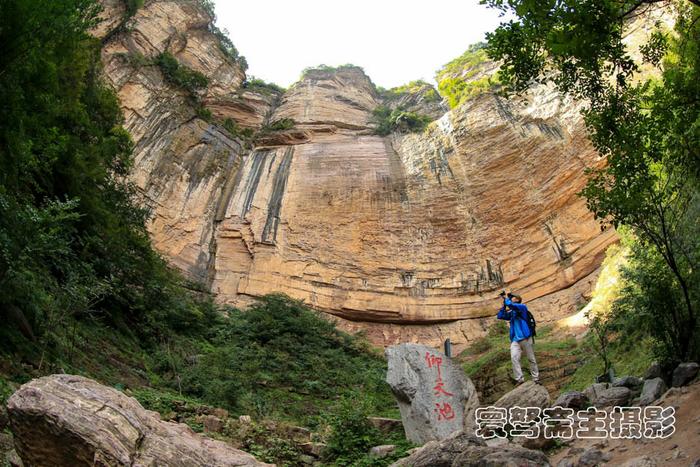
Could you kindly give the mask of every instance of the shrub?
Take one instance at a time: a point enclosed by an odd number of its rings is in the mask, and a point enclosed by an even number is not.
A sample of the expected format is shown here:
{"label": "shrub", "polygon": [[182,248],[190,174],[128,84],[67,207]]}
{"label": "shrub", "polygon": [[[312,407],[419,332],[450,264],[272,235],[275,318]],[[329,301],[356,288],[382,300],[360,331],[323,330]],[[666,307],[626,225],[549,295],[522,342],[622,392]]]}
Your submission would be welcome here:
{"label": "shrub", "polygon": [[139,9],[143,7],[144,3],[144,0],[125,0],[126,11],[125,18],[130,18],[134,16]]}
{"label": "shrub", "polygon": [[414,94],[423,93],[423,100],[426,102],[437,102],[441,100],[441,98],[432,85],[422,80],[417,80],[407,83],[407,84],[386,90],[378,87],[377,90],[384,98],[395,99],[407,94]]}
{"label": "shrub", "polygon": [[386,106],[379,106],[373,110],[374,121],[378,125],[375,130],[375,134],[380,135],[387,135],[393,131],[405,133],[412,132],[422,132],[432,120],[430,117],[413,112],[406,111],[401,108],[397,108],[393,110]]}
{"label": "shrub", "polygon": [[346,398],[341,400],[327,418],[327,422],[330,428],[330,434],[326,440],[326,447],[323,453],[324,460],[332,461],[333,465],[342,466],[354,465],[355,461],[364,457],[370,448],[381,443],[382,439],[379,430],[371,424],[367,417],[371,414],[367,406],[362,399]]}
{"label": "shrub", "polygon": [[284,88],[273,83],[270,83],[258,78],[252,77],[254,76],[249,76],[243,84],[243,88],[256,92],[267,95],[274,94],[280,94],[285,92]]}
{"label": "shrub", "polygon": [[272,131],[279,131],[291,129],[295,126],[295,121],[290,118],[283,118],[273,122],[267,127]]}
{"label": "shrub", "polygon": [[265,296],[247,311],[229,310],[229,316],[223,324],[215,328],[216,335],[194,363],[186,363],[183,355],[177,366],[181,367],[183,392],[213,404],[223,404],[231,410],[263,416],[277,416],[283,419],[316,423],[316,417],[325,410],[334,398],[343,393],[365,394],[375,412],[394,412],[395,405],[388,387],[384,381],[385,363],[382,357],[369,352],[363,342],[336,329],[334,325],[300,303],[280,295]]}
{"label": "shrub", "polygon": [[489,90],[499,84],[498,74],[474,79],[481,70],[483,64],[489,61],[485,48],[487,44],[482,42],[471,46],[459,57],[446,64],[437,73],[438,89],[440,93],[447,101],[451,108],[455,108],[473,97]]}
{"label": "shrub", "polygon": [[208,86],[208,78],[201,73],[190,69],[185,66],[180,64],[174,56],[168,52],[163,52],[157,56],[156,63],[160,68],[166,80],[170,83],[187,91],[191,96],[195,96],[198,91]]}

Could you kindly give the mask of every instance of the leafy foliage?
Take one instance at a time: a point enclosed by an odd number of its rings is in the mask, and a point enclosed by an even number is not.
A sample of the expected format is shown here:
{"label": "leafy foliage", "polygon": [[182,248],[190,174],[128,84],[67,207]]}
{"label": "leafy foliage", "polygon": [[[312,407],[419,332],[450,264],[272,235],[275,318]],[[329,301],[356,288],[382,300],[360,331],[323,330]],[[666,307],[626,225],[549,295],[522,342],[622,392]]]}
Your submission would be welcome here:
{"label": "leafy foliage", "polygon": [[[649,1],[634,2],[569,0],[550,5],[528,0],[483,0],[486,4],[515,15],[518,19],[502,24],[494,33],[487,35],[489,56],[502,61],[501,78],[511,91],[523,91],[533,83],[553,82],[559,90],[587,103],[583,114],[595,147],[607,160],[606,167],[589,170],[589,183],[582,192],[591,210],[608,225],[630,227],[641,245],[635,254],[651,262],[659,257],[668,276],[657,277],[683,298],[679,306],[652,310],[664,332],[672,334],[678,345],[670,348],[668,358],[675,361],[698,357],[697,281],[698,249],[697,199],[700,152],[700,90],[699,69],[700,10],[696,1],[675,4]],[[674,8],[675,28],[672,34],[659,27],[641,47],[642,59],[635,59],[622,37],[627,21],[643,14],[657,2]],[[654,294],[642,263],[635,262],[640,269],[635,281],[643,291]],[[644,62],[658,67],[656,75],[650,78],[640,74]],[[636,300],[639,306],[647,307],[651,304]]]}
{"label": "leafy foliage", "polygon": [[374,134],[383,135],[387,135],[394,131],[405,133],[412,132],[422,132],[432,120],[430,117],[413,112],[406,111],[401,108],[392,109],[386,106],[379,106],[373,110],[373,114],[377,127]]}
{"label": "leafy foliage", "polygon": [[126,17],[129,18],[133,17],[139,9],[143,7],[144,4],[144,0],[124,0],[126,8]]}
{"label": "leafy foliage", "polygon": [[271,131],[281,131],[290,129],[294,128],[295,124],[294,120],[290,118],[283,118],[270,123],[270,124],[265,127],[266,130]]}
{"label": "leafy foliage", "polygon": [[482,42],[472,45],[460,56],[442,67],[437,73],[438,89],[440,93],[447,101],[451,108],[455,108],[473,97],[488,91],[500,83],[498,74],[492,76],[488,74],[478,77],[479,73],[483,74],[483,65],[489,61],[485,48],[486,44]]}
{"label": "leafy foliage", "polygon": [[[316,418],[338,395],[351,394],[369,402],[375,412],[393,411],[395,407],[392,396],[383,380],[385,365],[381,357],[373,354],[363,342],[337,330],[334,325],[299,303],[279,295],[269,295],[245,312],[230,310],[228,319],[215,329],[215,336],[195,364],[187,364],[184,354],[177,358],[183,392],[213,404],[221,404],[235,411],[280,419],[303,420],[312,424],[317,422]],[[185,348],[182,344],[172,348]]]}
{"label": "leafy foliage", "polygon": [[283,87],[279,86],[274,83],[269,83],[261,79],[249,76],[243,84],[243,88],[256,92],[267,95],[278,94],[282,94],[285,90]]}
{"label": "leafy foliage", "polygon": [[342,70],[357,69],[362,71],[364,69],[362,67],[352,64],[346,64],[340,65],[336,67],[323,64],[317,66],[305,68],[302,72],[301,79],[306,77],[313,73],[318,72],[322,72],[326,73],[342,71]]}
{"label": "leafy foliage", "polygon": [[186,90],[189,94],[194,96],[198,91],[207,87],[209,83],[207,77],[201,73],[190,69],[179,63],[173,55],[166,51],[158,55],[156,59],[156,64],[158,65],[167,81],[176,86]]}
{"label": "leafy foliage", "polygon": [[432,85],[422,80],[415,80],[406,84],[386,90],[382,88],[378,88],[380,95],[386,99],[397,99],[407,94],[422,94],[422,97],[425,102],[439,102],[441,99],[440,95],[436,92]]}

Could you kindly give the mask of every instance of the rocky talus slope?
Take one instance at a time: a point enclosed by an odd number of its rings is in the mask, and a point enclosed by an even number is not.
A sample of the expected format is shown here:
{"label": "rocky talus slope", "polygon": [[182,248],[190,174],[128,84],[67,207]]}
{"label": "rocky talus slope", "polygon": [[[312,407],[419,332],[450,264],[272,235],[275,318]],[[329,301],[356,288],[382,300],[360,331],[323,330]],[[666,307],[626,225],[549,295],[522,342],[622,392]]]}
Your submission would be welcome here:
{"label": "rocky talus slope", "polygon": [[[507,100],[487,92],[442,115],[421,134],[374,135],[373,109],[384,103],[372,82],[358,67],[311,71],[282,95],[252,91],[243,86],[245,75],[240,66],[223,52],[210,27],[212,18],[198,4],[181,0],[150,0],[120,30],[114,30],[125,10],[120,0],[105,0],[107,22],[96,32],[104,41],[104,75],[118,93],[128,128],[137,144],[133,178],[153,212],[150,228],[156,248],[192,278],[206,282],[222,301],[240,306],[268,292],[283,292],[335,316],[344,329],[365,330],[373,342],[386,345],[402,341],[436,343],[449,336],[458,345],[482,333],[497,304],[495,291],[505,287],[521,291],[543,322],[573,311],[590,291],[606,247],[617,239],[613,231],[602,231],[576,193],[584,186],[583,170],[600,162],[589,141],[575,105],[560,99],[551,89],[539,88],[526,100]],[[209,86],[193,96],[169,83],[152,60],[166,50],[183,65],[206,75]],[[224,129],[222,122],[227,118],[258,133],[247,141]],[[265,131],[267,124],[293,118],[294,129]],[[210,110],[213,118],[202,120],[198,105]],[[426,103],[426,114],[436,115],[436,105]],[[412,110],[420,108],[420,102],[410,102]]]}

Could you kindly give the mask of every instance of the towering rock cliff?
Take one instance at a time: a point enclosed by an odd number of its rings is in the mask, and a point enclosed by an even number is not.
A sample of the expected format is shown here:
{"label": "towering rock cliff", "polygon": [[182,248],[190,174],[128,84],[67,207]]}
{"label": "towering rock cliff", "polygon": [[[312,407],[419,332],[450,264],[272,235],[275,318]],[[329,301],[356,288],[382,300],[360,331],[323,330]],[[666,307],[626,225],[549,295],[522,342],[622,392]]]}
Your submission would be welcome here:
{"label": "towering rock cliff", "polygon": [[[459,344],[483,332],[484,318],[494,315],[497,291],[505,287],[522,292],[542,322],[572,312],[590,291],[606,247],[616,239],[613,231],[602,231],[577,194],[584,184],[583,169],[601,163],[588,140],[575,104],[560,99],[551,89],[539,88],[524,100],[506,100],[488,91],[445,113],[420,134],[375,135],[372,111],[380,105],[395,105],[382,96],[359,67],[309,71],[284,94],[254,92],[244,87],[245,75],[239,64],[224,52],[210,26],[212,18],[198,3],[181,0],[151,0],[124,24],[118,19],[125,12],[120,0],[105,0],[107,21],[97,33],[104,40],[105,77],[118,92],[128,128],[137,144],[133,177],[153,212],[150,228],[156,248],[192,278],[206,282],[221,301],[242,306],[255,297],[271,292],[284,292],[330,314],[346,329],[366,331],[371,340],[382,345],[411,340],[434,344],[447,336]],[[208,86],[194,95],[169,83],[153,59],[166,50],[183,65],[208,77]],[[419,96],[402,104],[437,117],[444,107]],[[222,124],[227,118],[257,133],[246,141]],[[285,128],[273,123],[294,121],[293,128]]]}

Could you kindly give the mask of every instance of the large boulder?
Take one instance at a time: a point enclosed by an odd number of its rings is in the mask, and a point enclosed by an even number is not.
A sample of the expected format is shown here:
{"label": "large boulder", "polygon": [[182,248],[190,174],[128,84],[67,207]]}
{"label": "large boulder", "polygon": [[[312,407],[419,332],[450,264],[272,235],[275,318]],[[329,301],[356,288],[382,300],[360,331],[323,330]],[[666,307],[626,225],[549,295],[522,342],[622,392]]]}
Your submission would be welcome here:
{"label": "large boulder", "polygon": [[602,393],[609,387],[609,383],[595,383],[585,388],[583,392],[590,401],[595,402]]}
{"label": "large boulder", "polygon": [[15,448],[25,464],[35,467],[126,466],[168,465],[172,467],[201,466],[267,466],[248,454],[224,443],[197,435],[187,425],[161,421],[157,413],[146,410],[135,400],[116,390],[84,377],[61,374],[36,379],[20,387],[7,402],[11,428],[15,436]]}
{"label": "large boulder", "polygon": [[548,458],[545,454],[539,451],[527,449],[510,443],[490,447],[482,440],[470,434],[458,433],[442,441],[433,441],[418,449],[409,456],[394,463],[391,467],[473,467],[492,466],[515,467],[544,467],[550,465]]}
{"label": "large boulder", "polygon": [[673,372],[672,379],[672,387],[679,387],[684,385],[688,383],[696,377],[700,368],[699,364],[695,362],[686,362],[678,365]]}
{"label": "large boulder", "polygon": [[666,391],[667,387],[663,379],[659,377],[651,379],[645,380],[642,390],[639,402],[639,406],[646,406],[651,404],[659,398]]}
{"label": "large boulder", "polygon": [[612,387],[626,387],[630,389],[636,389],[642,385],[644,381],[640,378],[635,376],[624,376],[613,379]]}
{"label": "large boulder", "polygon": [[388,434],[398,429],[402,428],[402,421],[398,419],[389,418],[381,417],[368,417],[368,421],[375,427],[385,434]]}
{"label": "large boulder", "polygon": [[611,387],[599,392],[597,397],[594,402],[594,405],[599,408],[618,406],[626,406],[631,397],[631,391],[629,388],[621,386],[622,387]]}
{"label": "large boulder", "polygon": [[662,367],[660,363],[655,361],[649,367],[646,371],[645,376],[644,374],[644,379],[651,379],[658,378],[662,377]]}
{"label": "large boulder", "polygon": [[493,405],[497,407],[509,408],[517,406],[522,407],[537,407],[544,408],[548,406],[550,402],[550,396],[547,390],[544,386],[529,381],[518,386],[498,399]]}
{"label": "large boulder", "polygon": [[417,444],[423,444],[429,441],[444,439],[454,432],[474,430],[475,424],[474,410],[479,406],[478,396],[471,380],[465,376],[460,366],[441,353],[430,347],[418,344],[402,344],[389,347],[385,351],[388,361],[387,382],[396,398],[400,409],[403,424],[407,438]]}
{"label": "large boulder", "polygon": [[582,409],[588,406],[590,402],[588,398],[584,393],[577,391],[568,391],[560,395],[553,404],[553,406],[560,406],[566,408],[572,408],[577,410]]}

